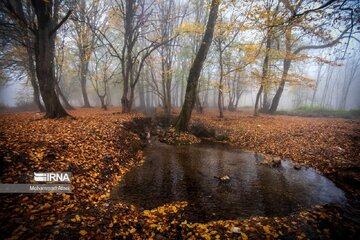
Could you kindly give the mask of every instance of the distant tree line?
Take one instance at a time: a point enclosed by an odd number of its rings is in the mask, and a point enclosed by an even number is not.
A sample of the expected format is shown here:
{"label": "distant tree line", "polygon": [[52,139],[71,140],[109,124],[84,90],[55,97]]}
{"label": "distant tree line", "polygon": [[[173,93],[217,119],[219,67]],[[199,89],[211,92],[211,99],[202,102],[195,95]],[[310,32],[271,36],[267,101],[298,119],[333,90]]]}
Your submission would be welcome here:
{"label": "distant tree line", "polygon": [[[174,106],[182,106],[176,125],[179,131],[187,130],[193,109],[202,112],[203,108],[211,104],[219,109],[219,118],[224,117],[224,109],[234,111],[238,107],[240,98],[253,89],[257,89],[254,105],[254,116],[260,112],[274,114],[277,110],[286,86],[299,86],[313,88],[311,104],[314,104],[323,69],[339,65],[339,59],[353,59],[341,90],[342,96],[338,104],[340,109],[345,107],[350,87],[356,77],[359,59],[347,57],[351,47],[358,46],[360,5],[359,1],[335,0],[312,1],[308,0],[244,0],[240,1],[222,0],[199,1],[161,0],[114,0],[110,1],[90,0],[5,0],[0,2],[0,77],[2,82],[13,81],[25,75],[33,90],[33,101],[48,119],[68,116],[66,109],[71,109],[71,99],[82,99],[82,107],[91,107],[89,95],[96,96],[102,108],[106,109],[111,104],[114,92],[119,92],[122,113],[131,112],[135,106],[145,110],[160,105],[169,116]],[[307,61],[320,65],[317,79],[312,79],[297,69]],[[339,49],[336,58],[315,56],[312,52],[335,47]],[[329,86],[325,84],[325,92],[330,93]],[[326,94],[320,103],[326,102]]]}

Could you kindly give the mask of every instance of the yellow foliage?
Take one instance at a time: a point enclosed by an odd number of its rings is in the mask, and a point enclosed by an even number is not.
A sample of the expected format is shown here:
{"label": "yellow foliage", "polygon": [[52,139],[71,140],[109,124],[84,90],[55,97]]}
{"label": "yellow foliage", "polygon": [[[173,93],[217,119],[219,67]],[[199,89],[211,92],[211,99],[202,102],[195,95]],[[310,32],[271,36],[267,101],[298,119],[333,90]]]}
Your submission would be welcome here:
{"label": "yellow foliage", "polygon": [[286,81],[290,83],[290,85],[305,85],[311,88],[315,87],[314,80],[311,78],[304,76],[301,75],[297,73],[289,73],[287,77]]}
{"label": "yellow foliage", "polygon": [[205,28],[203,24],[194,22],[193,23],[185,22],[187,23],[183,23],[179,28],[175,29],[175,31],[181,34],[187,33],[194,34],[202,34],[205,30]]}
{"label": "yellow foliage", "polygon": [[271,229],[269,225],[265,225],[267,226],[263,226],[263,230],[264,230],[266,234],[271,234],[271,230],[269,229]]}

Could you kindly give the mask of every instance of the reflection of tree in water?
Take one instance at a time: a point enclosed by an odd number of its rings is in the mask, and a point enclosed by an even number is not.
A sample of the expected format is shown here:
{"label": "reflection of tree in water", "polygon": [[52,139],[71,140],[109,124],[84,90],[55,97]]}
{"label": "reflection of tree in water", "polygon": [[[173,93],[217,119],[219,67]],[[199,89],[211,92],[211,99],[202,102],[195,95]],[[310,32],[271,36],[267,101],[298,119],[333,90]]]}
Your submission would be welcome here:
{"label": "reflection of tree in water", "polygon": [[[204,201],[204,197],[206,197],[201,186],[202,182],[202,174],[199,174],[198,169],[202,172],[201,170],[203,166],[199,165],[202,162],[197,160],[204,159],[203,152],[197,149],[189,147],[183,147],[178,153],[177,158],[179,162],[179,165],[183,171],[183,182],[182,186],[183,194],[186,195],[186,198],[189,202],[188,212],[186,213],[189,217],[194,216],[207,216],[207,211],[206,204]],[[192,214],[195,210],[196,214]],[[197,219],[191,219],[194,220],[199,220]]]}
{"label": "reflection of tree in water", "polygon": [[[201,222],[222,219],[233,219],[257,215],[264,216],[288,214],[297,209],[299,203],[304,207],[320,203],[332,201],[341,201],[344,197],[343,193],[338,189],[327,179],[313,171],[303,170],[294,170],[291,164],[278,168],[272,168],[258,163],[253,153],[244,153],[206,144],[197,144],[189,146],[171,146],[155,141],[145,152],[146,159],[144,165],[130,171],[122,180],[115,195],[123,201],[149,209],[168,203],[176,201],[187,201],[189,204],[184,213],[188,220]],[[213,176],[230,175],[230,181],[224,184]]]}

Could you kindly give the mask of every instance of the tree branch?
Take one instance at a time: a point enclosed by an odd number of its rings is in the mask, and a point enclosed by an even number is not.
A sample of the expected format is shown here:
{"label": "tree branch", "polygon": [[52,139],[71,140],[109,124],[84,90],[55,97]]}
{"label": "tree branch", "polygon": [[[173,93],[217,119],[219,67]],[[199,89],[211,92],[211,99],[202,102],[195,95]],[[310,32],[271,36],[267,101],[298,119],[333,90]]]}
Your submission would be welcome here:
{"label": "tree branch", "polygon": [[293,18],[299,17],[307,14],[311,12],[317,11],[327,7],[331,5],[332,4],[338,0],[330,0],[320,6],[316,8],[307,10],[301,13],[294,13],[292,17]]}
{"label": "tree branch", "polygon": [[70,16],[72,12],[72,10],[69,10],[64,18],[56,25],[54,29],[50,31],[49,36],[49,37],[53,35],[65,22]]}
{"label": "tree branch", "polygon": [[352,27],[353,26],[349,27],[341,33],[339,37],[330,42],[326,44],[320,45],[314,45],[302,46],[297,49],[293,52],[293,54],[297,54],[302,51],[304,50],[315,49],[320,49],[324,48],[331,47],[338,43],[340,39],[341,39],[345,37],[344,35],[348,32],[348,30],[352,28]]}

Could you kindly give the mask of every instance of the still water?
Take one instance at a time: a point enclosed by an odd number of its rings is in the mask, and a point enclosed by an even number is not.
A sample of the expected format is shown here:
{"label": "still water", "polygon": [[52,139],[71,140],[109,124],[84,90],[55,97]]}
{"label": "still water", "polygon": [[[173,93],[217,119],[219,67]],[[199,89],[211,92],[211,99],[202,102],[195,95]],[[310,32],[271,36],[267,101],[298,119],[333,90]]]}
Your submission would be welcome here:
{"label": "still water", "polygon": [[[125,175],[119,184],[112,192],[112,199],[122,201],[146,209],[151,209],[166,203],[177,201],[187,201],[189,205],[184,213],[189,220],[202,222],[211,220],[226,219],[239,219],[249,217],[254,215],[265,216],[286,215],[297,210],[317,204],[328,203],[345,203],[346,199],[343,192],[328,179],[318,174],[311,168],[307,169],[295,170],[290,161],[282,161],[280,168],[274,168],[261,164],[261,160],[256,153],[242,152],[221,144],[203,143],[184,146],[172,146],[158,142],[154,142],[145,149],[146,162],[142,166],[135,168]],[[216,177],[226,176],[230,176],[230,181],[226,183],[219,181]]]}

